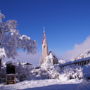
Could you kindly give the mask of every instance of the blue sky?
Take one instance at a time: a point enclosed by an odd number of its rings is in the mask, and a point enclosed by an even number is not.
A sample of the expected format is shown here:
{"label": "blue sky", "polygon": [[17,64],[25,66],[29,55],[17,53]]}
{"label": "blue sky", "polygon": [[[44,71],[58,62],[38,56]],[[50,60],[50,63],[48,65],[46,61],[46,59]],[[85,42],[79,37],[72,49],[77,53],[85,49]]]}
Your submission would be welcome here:
{"label": "blue sky", "polygon": [[57,54],[65,53],[67,51],[73,49],[74,45],[77,43],[82,43],[90,34],[90,0],[0,0],[0,9],[6,16],[6,20],[10,19],[14,19],[18,21],[18,28],[20,31],[20,33],[28,35],[33,39],[34,39],[37,41],[38,49],[39,53],[41,51],[42,35],[43,30],[41,29],[44,27],[46,27],[46,32],[48,41],[49,49],[50,50],[54,51]]}

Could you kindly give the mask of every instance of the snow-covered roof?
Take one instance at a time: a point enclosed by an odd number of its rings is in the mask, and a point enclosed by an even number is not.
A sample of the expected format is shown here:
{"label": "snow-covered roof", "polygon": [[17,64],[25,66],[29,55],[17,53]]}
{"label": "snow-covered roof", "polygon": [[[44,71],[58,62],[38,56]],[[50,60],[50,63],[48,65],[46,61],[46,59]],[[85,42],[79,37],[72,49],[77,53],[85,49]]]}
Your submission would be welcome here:
{"label": "snow-covered roof", "polygon": [[26,63],[23,65],[33,65],[30,63]]}
{"label": "snow-covered roof", "polygon": [[24,35],[20,36],[21,41],[23,38],[30,40],[30,36],[29,38],[27,35]]}
{"label": "snow-covered roof", "polygon": [[86,61],[88,61],[89,60],[90,62],[90,57],[86,57],[86,58],[79,59],[72,61],[70,61],[60,65],[61,66],[65,66],[70,65],[81,62]]}

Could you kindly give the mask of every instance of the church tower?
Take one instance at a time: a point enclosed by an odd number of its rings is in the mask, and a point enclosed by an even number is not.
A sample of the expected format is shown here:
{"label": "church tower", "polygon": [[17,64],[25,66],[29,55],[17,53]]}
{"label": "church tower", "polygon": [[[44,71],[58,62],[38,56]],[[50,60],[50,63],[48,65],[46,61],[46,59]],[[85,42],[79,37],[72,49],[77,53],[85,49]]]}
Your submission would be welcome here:
{"label": "church tower", "polygon": [[43,35],[42,46],[42,53],[41,64],[45,62],[45,57],[48,56],[48,46],[46,37],[46,33],[47,32],[43,31]]}

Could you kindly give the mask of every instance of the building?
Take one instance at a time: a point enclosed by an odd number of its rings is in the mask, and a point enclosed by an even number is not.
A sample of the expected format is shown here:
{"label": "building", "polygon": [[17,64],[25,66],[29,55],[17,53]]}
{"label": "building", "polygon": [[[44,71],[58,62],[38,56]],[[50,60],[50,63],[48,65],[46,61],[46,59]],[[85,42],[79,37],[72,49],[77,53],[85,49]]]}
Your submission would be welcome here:
{"label": "building", "polygon": [[6,84],[15,84],[16,82],[16,69],[15,65],[11,62],[8,62],[6,65]]}

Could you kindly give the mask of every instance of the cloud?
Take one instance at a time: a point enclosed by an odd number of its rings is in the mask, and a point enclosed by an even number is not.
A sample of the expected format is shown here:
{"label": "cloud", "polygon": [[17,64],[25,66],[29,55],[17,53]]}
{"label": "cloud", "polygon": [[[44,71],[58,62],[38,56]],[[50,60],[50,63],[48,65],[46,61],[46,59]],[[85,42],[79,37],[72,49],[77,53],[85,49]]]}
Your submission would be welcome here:
{"label": "cloud", "polygon": [[64,57],[68,59],[72,59],[80,55],[80,54],[88,49],[90,49],[90,36],[85,39],[87,40],[83,40],[85,41],[79,44],[75,44],[74,48],[72,49],[74,50],[71,50],[67,51],[64,55]]}

